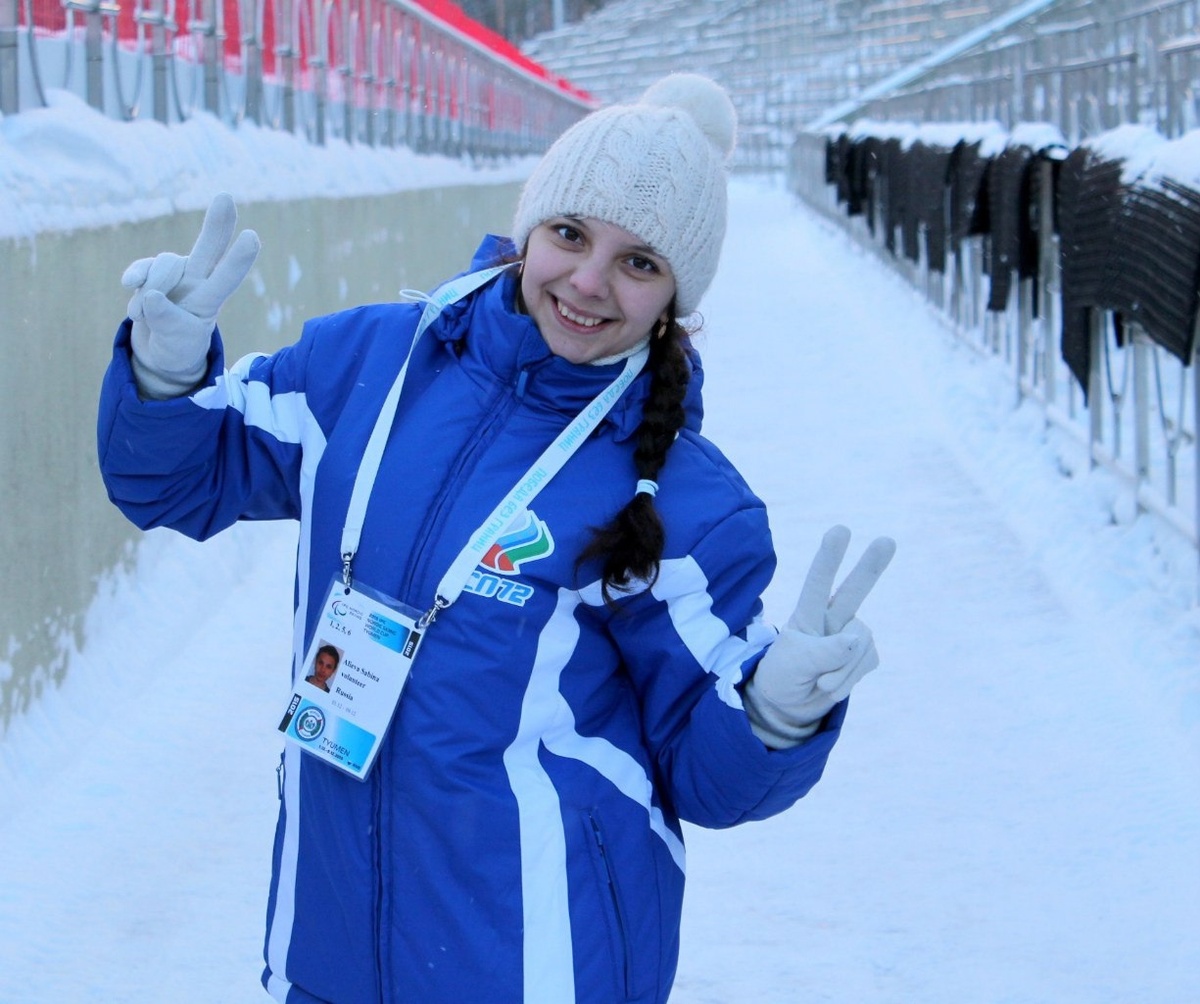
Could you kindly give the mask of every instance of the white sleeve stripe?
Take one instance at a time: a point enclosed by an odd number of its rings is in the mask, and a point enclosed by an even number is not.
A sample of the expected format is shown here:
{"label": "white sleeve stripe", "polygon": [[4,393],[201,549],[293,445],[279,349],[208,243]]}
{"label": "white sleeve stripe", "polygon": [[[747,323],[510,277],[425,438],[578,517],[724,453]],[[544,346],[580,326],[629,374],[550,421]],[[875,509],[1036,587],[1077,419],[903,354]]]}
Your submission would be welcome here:
{"label": "white sleeve stripe", "polygon": [[250,365],[262,355],[252,355],[244,357],[219,377],[214,385],[203,388],[189,397],[192,402],[207,410],[217,410],[229,407],[239,411],[248,426],[263,430],[282,443],[302,443],[305,428],[313,419],[303,392],[288,392],[272,395],[266,383],[249,379]]}
{"label": "white sleeve stripe", "polygon": [[759,618],[750,624],[747,641],[730,633],[726,624],[712,612],[712,598],[708,590],[708,581],[698,563],[690,556],[684,558],[663,560],[659,575],[652,589],[653,596],[667,604],[669,617],[684,645],[705,671],[717,677],[717,692],[723,703],[740,710],[744,705],[735,687],[742,681],[742,664],[770,640],[769,630]]}

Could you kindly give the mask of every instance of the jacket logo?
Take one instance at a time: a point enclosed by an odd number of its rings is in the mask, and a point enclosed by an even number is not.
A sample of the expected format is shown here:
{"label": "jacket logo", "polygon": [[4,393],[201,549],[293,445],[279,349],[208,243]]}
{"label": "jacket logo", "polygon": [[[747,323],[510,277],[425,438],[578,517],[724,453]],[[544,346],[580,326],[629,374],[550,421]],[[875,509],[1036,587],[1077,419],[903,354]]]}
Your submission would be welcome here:
{"label": "jacket logo", "polygon": [[465,587],[465,591],[516,606],[523,606],[534,593],[534,586],[510,578],[519,572],[523,564],[548,556],[554,551],[554,541],[547,525],[531,511],[527,511],[524,521],[498,539],[484,556]]}
{"label": "jacket logo", "polygon": [[542,558],[552,553],[554,549],[553,539],[546,524],[531,511],[526,510],[524,522],[498,539],[491,547],[480,562],[481,566],[491,571],[506,575],[516,574],[523,563]]}

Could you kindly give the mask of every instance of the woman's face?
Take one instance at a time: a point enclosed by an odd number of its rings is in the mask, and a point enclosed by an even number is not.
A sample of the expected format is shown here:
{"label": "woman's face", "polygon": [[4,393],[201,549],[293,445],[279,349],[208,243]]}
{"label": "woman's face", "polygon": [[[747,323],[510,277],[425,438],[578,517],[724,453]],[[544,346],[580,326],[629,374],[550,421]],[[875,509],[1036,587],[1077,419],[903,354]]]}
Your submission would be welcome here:
{"label": "woman's face", "polygon": [[526,309],[553,353],[577,364],[619,354],[644,339],[666,315],[675,293],[675,279],[667,263],[633,235],[618,226],[590,218],[555,217],[538,225],[529,236],[520,287]]}

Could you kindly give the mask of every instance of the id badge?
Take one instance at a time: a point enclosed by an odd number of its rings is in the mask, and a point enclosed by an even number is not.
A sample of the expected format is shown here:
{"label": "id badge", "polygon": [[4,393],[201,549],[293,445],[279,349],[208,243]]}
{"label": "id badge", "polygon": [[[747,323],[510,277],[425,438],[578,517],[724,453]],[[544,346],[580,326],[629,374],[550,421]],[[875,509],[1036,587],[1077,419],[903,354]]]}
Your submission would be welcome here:
{"label": "id badge", "polygon": [[390,724],[423,634],[417,628],[418,612],[357,583],[350,589],[336,579],[328,591],[293,694],[278,728],[289,741],[360,780],[367,776]]}

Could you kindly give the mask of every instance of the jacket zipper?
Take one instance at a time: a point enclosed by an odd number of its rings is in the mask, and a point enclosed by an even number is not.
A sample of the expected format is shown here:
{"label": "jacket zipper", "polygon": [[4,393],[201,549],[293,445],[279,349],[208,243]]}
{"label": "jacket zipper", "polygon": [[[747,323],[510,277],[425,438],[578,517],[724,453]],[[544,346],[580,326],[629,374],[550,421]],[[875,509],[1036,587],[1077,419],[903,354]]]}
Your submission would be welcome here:
{"label": "jacket zipper", "polygon": [[589,814],[589,818],[605,873],[610,898],[615,920],[622,955],[621,959],[624,995],[627,1000],[630,996],[631,978],[631,950],[613,865],[608,854],[602,831],[598,820]]}
{"label": "jacket zipper", "polygon": [[[469,439],[470,445],[460,456],[455,466],[446,479],[442,490],[434,501],[418,534],[406,578],[402,583],[401,596],[409,596],[420,569],[426,561],[425,552],[434,528],[438,525],[447,503],[461,483],[464,471],[472,469],[476,458],[495,438],[494,431],[505,424],[519,405],[520,398],[512,395],[512,389],[506,385],[484,405],[485,418],[476,428]],[[415,606],[421,606],[421,600],[413,598],[410,603]]]}
{"label": "jacket zipper", "polygon": [[[470,447],[460,455],[458,462],[445,481],[445,486],[436,499],[420,529],[405,578],[397,595],[402,597],[410,595],[428,543],[448,500],[460,483],[464,472],[473,466],[474,459],[494,438],[493,431],[507,422],[523,398],[528,374],[523,368],[519,374],[515,396],[506,384],[484,406],[484,421],[479,424],[470,438]],[[376,921],[375,952],[381,1004],[386,1004],[388,984],[390,980],[390,964],[386,964],[384,944],[385,913],[384,864],[385,843],[383,832],[386,763],[381,757],[374,767],[375,801],[375,853],[379,865],[376,882]]]}

